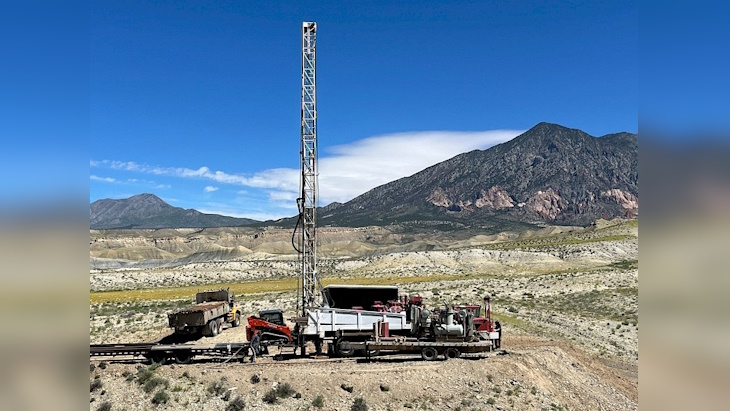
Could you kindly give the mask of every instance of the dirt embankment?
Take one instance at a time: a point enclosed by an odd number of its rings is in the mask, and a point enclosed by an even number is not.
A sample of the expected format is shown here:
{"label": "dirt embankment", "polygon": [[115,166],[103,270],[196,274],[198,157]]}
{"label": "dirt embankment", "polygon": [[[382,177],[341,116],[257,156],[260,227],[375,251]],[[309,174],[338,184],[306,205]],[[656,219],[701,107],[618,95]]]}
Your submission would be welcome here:
{"label": "dirt embankment", "polygon": [[[103,396],[98,389],[90,394],[96,404],[109,400],[116,408],[143,409],[152,408],[152,399],[157,391],[164,391],[170,396],[165,409],[184,409],[221,410],[239,397],[249,409],[292,410],[318,409],[312,404],[319,395],[326,410],[349,410],[356,398],[361,397],[371,410],[421,409],[426,410],[460,409],[466,410],[513,409],[544,410],[629,410],[638,409],[638,376],[636,367],[602,361],[565,342],[552,341],[530,336],[505,337],[506,356],[491,352],[486,357],[430,362],[424,362],[419,359],[383,358],[373,363],[357,363],[351,360],[336,361],[298,360],[277,362],[265,357],[255,364],[217,363],[164,366],[153,372],[165,382],[148,393],[134,379],[138,372],[135,365],[119,363],[92,371],[91,380],[97,373],[106,391]],[[273,404],[265,402],[266,393],[282,384],[290,384],[293,391]],[[260,379],[259,383],[251,383],[254,375]]]}

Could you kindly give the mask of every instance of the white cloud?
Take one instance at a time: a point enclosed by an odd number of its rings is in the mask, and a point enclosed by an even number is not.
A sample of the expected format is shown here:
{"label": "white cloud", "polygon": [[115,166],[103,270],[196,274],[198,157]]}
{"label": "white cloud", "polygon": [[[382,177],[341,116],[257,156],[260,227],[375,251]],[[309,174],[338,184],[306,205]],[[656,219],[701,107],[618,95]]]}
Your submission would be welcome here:
{"label": "white cloud", "polygon": [[288,201],[294,203],[298,197],[298,192],[286,191],[270,191],[269,194],[269,199],[272,201]]}
{"label": "white cloud", "polygon": [[116,182],[116,179],[109,177],[101,177],[94,175],[90,175],[90,180],[98,181],[103,182],[112,183]]}
{"label": "white cloud", "polygon": [[207,186],[202,190],[207,193],[214,192],[220,189],[218,188],[220,187],[211,186]]}
{"label": "white cloud", "polygon": [[[367,138],[343,145],[335,146],[320,152],[319,171],[319,205],[325,205],[333,201],[345,202],[378,186],[416,173],[426,168],[462,153],[477,149],[484,149],[509,140],[523,132],[518,130],[495,130],[491,131],[469,132],[438,131],[398,133]],[[291,210],[296,210],[295,200],[299,195],[299,170],[295,168],[278,168],[263,170],[250,175],[233,174],[203,166],[197,169],[153,166],[132,162],[91,160],[90,167],[108,167],[112,169],[181,178],[209,180],[221,184],[229,184],[261,189],[267,194],[271,209],[280,213],[261,213],[257,212],[238,214],[249,218],[268,219],[291,215]],[[216,191],[219,187],[207,186],[204,191],[209,192]],[[249,193],[245,189],[237,194]]]}
{"label": "white cloud", "polygon": [[[101,177],[96,175],[90,174],[90,180],[109,183],[113,183],[123,185],[129,184],[134,185],[144,185],[152,188],[159,189],[170,189],[172,185],[168,184],[155,183],[155,181],[145,180],[141,180],[134,178],[121,179],[117,179],[112,177]],[[92,163],[96,163],[97,167],[105,162],[94,162],[92,159]]]}
{"label": "white cloud", "polygon": [[298,187],[298,179],[299,171],[294,169],[282,168],[269,169],[258,172],[249,177],[238,174],[231,174],[221,171],[214,171],[206,166],[195,169],[176,167],[163,167],[140,164],[134,162],[112,161],[107,160],[97,161],[92,161],[94,167],[106,166],[114,170],[118,170],[184,178],[193,178],[206,179],[225,184],[237,184],[251,187],[277,189],[296,191]]}
{"label": "white cloud", "polygon": [[333,201],[345,202],[373,188],[400,178],[412,175],[428,167],[465,152],[477,149],[484,149],[509,140],[520,134],[518,130],[497,130],[481,132],[458,132],[444,131],[403,133],[367,138],[350,144],[332,147],[329,155],[321,156],[319,167],[320,175],[320,195],[323,205]]}

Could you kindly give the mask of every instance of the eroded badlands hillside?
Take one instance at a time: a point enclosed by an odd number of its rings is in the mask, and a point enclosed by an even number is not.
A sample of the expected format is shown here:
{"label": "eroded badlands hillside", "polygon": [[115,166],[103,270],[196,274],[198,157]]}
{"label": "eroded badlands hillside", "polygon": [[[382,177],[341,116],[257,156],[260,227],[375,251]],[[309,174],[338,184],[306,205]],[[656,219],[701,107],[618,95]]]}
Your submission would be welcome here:
{"label": "eroded badlands hillside", "polygon": [[[486,409],[638,409],[638,220],[617,220],[588,227],[548,227],[535,231],[485,236],[473,231],[445,232],[410,232],[397,227],[351,228],[328,228],[320,230],[320,271],[324,283],[395,284],[404,292],[421,294],[428,305],[480,301],[485,294],[493,295],[495,313],[504,326],[506,355],[491,354],[485,358],[461,359],[449,364],[383,359],[370,365],[351,362],[280,364],[264,358],[262,365],[204,363],[163,367],[153,372],[167,381],[168,409],[223,409],[238,397],[250,408],[275,409],[314,409],[313,402],[321,395],[325,409],[349,410],[356,397],[362,397],[371,409],[481,410]],[[92,343],[155,341],[168,333],[166,313],[190,303],[196,290],[216,285],[232,287],[247,314],[279,306],[294,316],[297,263],[291,248],[291,231],[280,229],[226,228],[200,230],[142,230],[92,231],[90,235],[90,339]],[[137,366],[123,363],[92,371],[104,383],[105,396],[98,390],[90,393],[96,404],[108,401],[121,408],[142,409],[152,406],[153,392],[145,393],[142,385],[136,383]],[[287,382],[302,397],[286,398],[273,405],[263,402],[266,391]],[[214,338],[203,337],[201,343],[245,340],[243,327],[228,329]],[[305,375],[322,374],[323,384],[302,384]],[[249,381],[255,373],[262,379],[258,385]],[[351,393],[339,387],[344,382],[355,390]],[[408,387],[423,387],[417,394]]]}

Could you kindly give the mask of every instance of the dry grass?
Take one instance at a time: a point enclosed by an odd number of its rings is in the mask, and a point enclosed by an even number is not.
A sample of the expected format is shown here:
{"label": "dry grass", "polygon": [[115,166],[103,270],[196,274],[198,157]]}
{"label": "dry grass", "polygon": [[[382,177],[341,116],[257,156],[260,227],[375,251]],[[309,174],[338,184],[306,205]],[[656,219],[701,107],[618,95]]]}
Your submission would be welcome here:
{"label": "dry grass", "polygon": [[559,234],[547,237],[541,237],[534,239],[520,240],[510,241],[492,244],[483,247],[488,249],[509,250],[527,249],[545,247],[556,247],[570,245],[577,245],[610,241],[621,241],[636,238],[635,236],[623,234],[602,236],[601,237],[585,238],[572,234]]}

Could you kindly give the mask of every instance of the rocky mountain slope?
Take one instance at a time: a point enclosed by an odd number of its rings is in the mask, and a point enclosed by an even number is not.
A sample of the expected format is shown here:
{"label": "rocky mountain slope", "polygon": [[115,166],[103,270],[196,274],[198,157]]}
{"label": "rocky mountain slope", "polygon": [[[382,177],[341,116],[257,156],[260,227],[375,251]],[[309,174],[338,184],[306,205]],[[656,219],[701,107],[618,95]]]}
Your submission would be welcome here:
{"label": "rocky mountain slope", "polygon": [[476,150],[462,154],[426,169],[412,176],[400,179],[376,188],[344,204],[334,203],[321,209],[319,216],[321,224],[339,226],[381,225],[396,222],[438,222],[455,223],[484,228],[515,229],[515,224],[529,224],[549,222],[555,224],[588,224],[597,219],[618,217],[631,218],[638,216],[638,135],[628,133],[612,134],[597,138],[577,129],[571,129],[555,124],[541,123],[514,139],[486,150]]}
{"label": "rocky mountain slope", "polygon": [[187,209],[171,206],[158,197],[152,194],[142,194],[123,199],[101,199],[90,204],[90,229],[130,228],[170,228],[229,227],[248,225],[256,222],[255,220],[210,214],[205,214],[193,209]]}

